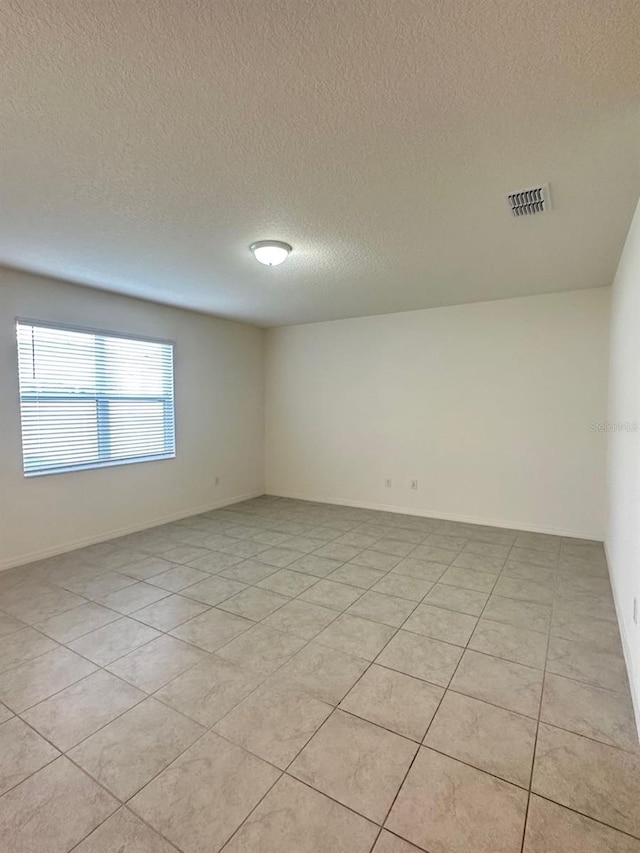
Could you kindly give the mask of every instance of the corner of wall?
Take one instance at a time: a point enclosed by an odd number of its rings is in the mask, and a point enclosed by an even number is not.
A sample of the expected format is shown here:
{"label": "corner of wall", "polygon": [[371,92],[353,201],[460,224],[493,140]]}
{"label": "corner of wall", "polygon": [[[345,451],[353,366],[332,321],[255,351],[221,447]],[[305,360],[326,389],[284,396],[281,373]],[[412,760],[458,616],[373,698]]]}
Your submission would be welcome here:
{"label": "corner of wall", "polygon": [[608,398],[607,465],[607,525],[605,544],[608,568],[639,735],[640,731],[640,627],[633,619],[634,602],[640,607],[640,533],[638,522],[640,515],[640,358],[640,340],[638,333],[640,322],[640,202],[629,231],[612,288]]}
{"label": "corner of wall", "polygon": [[640,684],[635,668],[635,658],[629,638],[629,632],[626,628],[626,622],[621,602],[623,597],[616,584],[616,576],[612,570],[612,566],[609,549],[606,540],[604,546],[607,565],[611,586],[623,653],[628,676],[630,692],[639,740],[640,742]]}

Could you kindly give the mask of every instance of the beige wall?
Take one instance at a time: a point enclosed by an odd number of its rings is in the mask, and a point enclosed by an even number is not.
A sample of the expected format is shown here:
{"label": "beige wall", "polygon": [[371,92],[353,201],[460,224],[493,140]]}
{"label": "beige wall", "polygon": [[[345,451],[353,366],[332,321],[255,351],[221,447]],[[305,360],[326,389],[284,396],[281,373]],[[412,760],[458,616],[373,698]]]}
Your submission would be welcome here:
{"label": "beige wall", "polygon": [[[609,288],[589,290],[274,329],[267,332],[266,401],[266,488],[268,493],[349,504],[601,539],[604,531],[605,435],[591,430],[589,423],[605,421]],[[408,489],[412,477],[419,481],[418,491]],[[391,489],[384,487],[385,477],[393,480]]]}
{"label": "beige wall", "polygon": [[[11,271],[0,269],[0,568],[140,528],[263,492],[263,331],[253,327]],[[175,372],[177,459],[24,479],[22,468],[15,326],[16,316],[170,339],[175,342]]]}
{"label": "beige wall", "polygon": [[[613,590],[638,722],[640,729],[640,628],[633,618],[634,598],[640,611],[640,432],[617,429],[608,433],[608,521],[605,541]],[[632,224],[612,289],[610,368],[608,421],[611,426],[640,424],[640,204]]]}

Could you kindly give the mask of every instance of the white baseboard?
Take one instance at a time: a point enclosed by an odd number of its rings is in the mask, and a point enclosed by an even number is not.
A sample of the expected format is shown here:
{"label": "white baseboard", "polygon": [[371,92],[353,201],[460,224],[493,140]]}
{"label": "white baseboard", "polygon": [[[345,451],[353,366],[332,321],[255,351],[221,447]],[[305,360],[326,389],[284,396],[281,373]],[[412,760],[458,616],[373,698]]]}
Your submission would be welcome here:
{"label": "white baseboard", "polygon": [[83,547],[107,541],[178,520],[231,505],[263,495],[265,490],[255,491],[219,500],[218,501],[165,516],[152,519],[144,523],[112,530],[108,532],[94,536],[22,555],[16,558],[5,561],[0,561],[0,571],[26,564],[39,560],[73,551]]}
{"label": "white baseboard", "polygon": [[634,670],[632,660],[632,653],[626,629],[626,623],[621,610],[620,597],[617,591],[612,570],[606,540],[604,545],[610,582],[612,587],[613,597],[619,631],[629,682],[631,696],[638,734],[639,742],[640,740],[640,684],[636,683]]}
{"label": "white baseboard", "polygon": [[524,522],[514,522],[497,519],[428,510],[412,507],[381,504],[315,495],[293,493],[286,490],[274,488],[268,488],[265,494],[279,497],[288,498],[320,503],[332,504],[415,516],[428,518],[517,530],[591,540],[601,542],[602,537],[590,531],[572,530],[536,525]]}

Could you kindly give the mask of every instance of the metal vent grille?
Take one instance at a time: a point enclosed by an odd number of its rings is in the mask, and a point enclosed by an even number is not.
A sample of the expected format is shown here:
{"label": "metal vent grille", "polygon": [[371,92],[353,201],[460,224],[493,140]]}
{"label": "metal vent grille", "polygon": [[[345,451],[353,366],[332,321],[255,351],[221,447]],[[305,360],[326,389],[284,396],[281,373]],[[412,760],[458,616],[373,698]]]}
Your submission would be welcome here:
{"label": "metal vent grille", "polygon": [[546,212],[551,209],[551,198],[548,184],[544,184],[533,188],[512,193],[507,196],[508,202],[513,216],[516,217],[528,216]]}

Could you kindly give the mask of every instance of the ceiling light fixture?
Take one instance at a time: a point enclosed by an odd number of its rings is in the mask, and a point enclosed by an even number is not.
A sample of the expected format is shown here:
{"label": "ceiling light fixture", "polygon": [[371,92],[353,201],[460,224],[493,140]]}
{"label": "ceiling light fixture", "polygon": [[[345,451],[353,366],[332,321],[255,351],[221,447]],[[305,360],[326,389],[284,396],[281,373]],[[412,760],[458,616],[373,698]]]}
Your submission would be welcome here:
{"label": "ceiling light fixture", "polygon": [[280,241],[267,240],[253,243],[249,248],[259,262],[265,265],[272,266],[281,264],[287,257],[293,248],[288,244]]}

